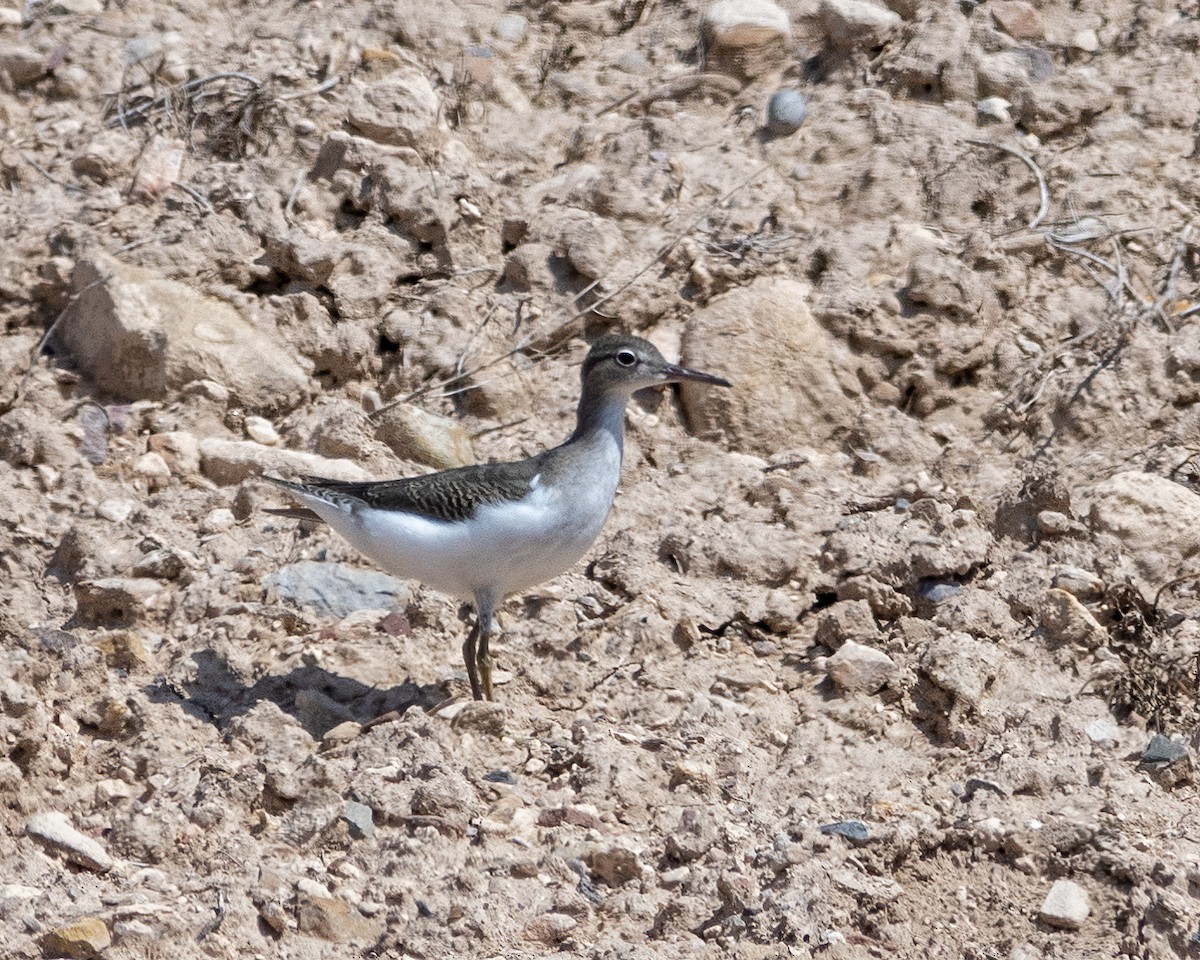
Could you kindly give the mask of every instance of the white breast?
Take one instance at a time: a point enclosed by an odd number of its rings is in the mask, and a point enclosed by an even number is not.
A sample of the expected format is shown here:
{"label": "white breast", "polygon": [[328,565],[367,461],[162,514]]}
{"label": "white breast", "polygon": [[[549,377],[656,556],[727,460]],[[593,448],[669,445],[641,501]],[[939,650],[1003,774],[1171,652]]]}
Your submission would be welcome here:
{"label": "white breast", "polygon": [[601,530],[610,509],[620,471],[620,450],[615,450],[592,468],[587,481],[549,488],[542,477],[535,477],[527,496],[520,501],[482,506],[470,520],[449,522],[401,512],[367,508],[352,511],[314,499],[308,504],[338,533],[387,572],[402,579],[416,580],[450,595],[470,601],[480,590],[491,589],[499,599],[550,579],[565,571],[583,556]]}

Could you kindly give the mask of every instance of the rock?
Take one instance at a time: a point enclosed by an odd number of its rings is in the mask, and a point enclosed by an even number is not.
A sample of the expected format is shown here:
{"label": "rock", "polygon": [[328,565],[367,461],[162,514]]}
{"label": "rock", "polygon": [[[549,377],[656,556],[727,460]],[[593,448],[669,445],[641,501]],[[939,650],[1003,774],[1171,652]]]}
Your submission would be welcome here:
{"label": "rock", "polygon": [[807,102],[799,91],[788,89],[782,89],[773,94],[768,104],[766,126],[767,132],[774,136],[787,136],[796,132],[806,119],[808,112]]}
{"label": "rock", "polygon": [[386,444],[402,459],[430,466],[438,470],[470,465],[475,462],[469,434],[460,422],[427,411],[415,405],[400,403],[381,412],[374,417],[376,438]]}
{"label": "rock", "polygon": [[54,929],[44,935],[41,942],[44,950],[50,956],[66,956],[80,960],[87,960],[97,956],[111,945],[112,941],[111,935],[104,921],[97,917],[87,917],[65,926]]}
{"label": "rock", "polygon": [[731,390],[696,389],[701,385],[682,383],[681,397],[690,424],[701,438],[723,439],[743,451],[767,455],[799,445],[816,444],[855,421],[855,409],[838,377],[840,363],[829,335],[816,323],[806,305],[808,287],[785,277],[764,277],[717,297],[690,317],[683,334],[682,363],[718,375],[727,375],[735,382]]}
{"label": "rock", "polygon": [[837,652],[826,661],[826,669],[829,677],[846,693],[874,693],[884,686],[897,671],[897,664],[881,651],[852,641],[846,641]]}
{"label": "rock", "polygon": [[857,820],[847,820],[821,825],[819,829],[821,833],[841,837],[855,843],[866,843],[870,838],[870,831],[866,824]]}
{"label": "rock", "polygon": [[135,564],[131,572],[134,577],[142,577],[163,580],[177,580],[187,567],[187,563],[181,554],[169,549],[158,549],[151,551]]}
{"label": "rock", "polygon": [[99,503],[96,508],[97,516],[112,523],[122,523],[129,518],[138,505],[135,501],[127,500],[107,499]]}
{"label": "rock", "polygon": [[1069,930],[1078,930],[1091,912],[1087,890],[1070,880],[1060,879],[1054,882],[1039,911],[1039,918],[1048,925]]}
{"label": "rock", "polygon": [[374,816],[372,808],[364,804],[354,801],[346,801],[342,814],[342,819],[349,825],[351,836],[357,838],[368,838],[374,835]]}
{"label": "rock", "polygon": [[1155,734],[1151,739],[1140,759],[1140,767],[1157,769],[1162,768],[1189,756],[1187,746],[1182,742],[1160,734]]}
{"label": "rock", "polygon": [[263,585],[271,602],[282,601],[311,609],[323,617],[343,618],[358,610],[404,610],[411,592],[404,582],[377,571],[335,562],[300,561],[283,567],[265,577]]}
{"label": "rock", "polygon": [[1050,588],[1043,597],[1039,607],[1039,615],[1042,626],[1052,643],[1081,647],[1085,649],[1096,649],[1107,644],[1109,637],[1107,632],[1075,596],[1062,589]]}
{"label": "rock", "polygon": [[976,110],[980,117],[993,120],[1002,123],[1008,123],[1013,120],[1010,112],[1011,102],[999,96],[991,96],[979,100],[976,105]]}
{"label": "rock", "polygon": [[517,43],[524,37],[528,27],[528,19],[519,13],[506,13],[498,18],[493,28],[494,35],[500,39],[512,43]]}
{"label": "rock", "polygon": [[617,886],[641,876],[641,864],[636,852],[620,845],[595,846],[584,854],[582,858],[594,876],[610,886]]}
{"label": "rock", "polygon": [[822,0],[819,11],[820,21],[830,47],[837,51],[869,50],[883,45],[900,26],[903,20],[897,13],[865,0]]}
{"label": "rock", "polygon": [[1106,718],[1099,718],[1088,723],[1084,728],[1084,732],[1092,743],[1104,746],[1111,746],[1119,744],[1121,737],[1121,730],[1113,721]]}
{"label": "rock", "polygon": [[382,933],[383,924],[380,920],[365,918],[345,901],[298,891],[296,914],[299,933],[320,938],[333,943],[372,942]]}
{"label": "rock", "polygon": [[347,114],[349,123],[367,137],[379,143],[409,147],[436,146],[439,139],[436,127],[440,103],[424,72],[408,65],[401,65],[389,74],[353,88],[348,98]]}
{"label": "rock", "polygon": [[168,485],[172,475],[171,470],[162,456],[157,453],[149,452],[139,457],[133,464],[133,473],[146,481],[148,489],[152,491],[159,489]]}
{"label": "rock", "polygon": [[987,8],[997,26],[1011,37],[1020,40],[1041,40],[1045,38],[1045,26],[1037,9],[1023,0],[1001,0],[989,4]]}
{"label": "rock", "polygon": [[547,913],[530,920],[524,927],[522,935],[525,940],[548,945],[558,944],[565,940],[577,926],[577,921],[569,915],[561,913]]}
{"label": "rock", "polygon": [[730,75],[744,81],[751,81],[783,63],[791,40],[791,28],[787,13],[771,0],[715,0],[704,13],[700,28],[705,68]]}
{"label": "rock", "polygon": [[150,451],[159,455],[167,465],[172,474],[179,476],[192,476],[200,471],[200,458],[199,441],[190,433],[179,430],[156,434],[149,436],[148,444]]}
{"label": "rock", "polygon": [[159,594],[162,589],[158,583],[149,580],[112,577],[81,581],[75,585],[76,609],[73,622],[79,626],[128,625],[138,622],[144,618],[151,603]]}
{"label": "rock", "polygon": [[145,665],[148,660],[148,656],[144,643],[138,635],[129,631],[115,631],[98,636],[95,642],[97,647],[101,652],[107,665],[113,668],[131,671]]}
{"label": "rock", "polygon": [[331,459],[305,452],[268,447],[251,441],[233,441],[209,437],[200,443],[201,468],[205,476],[221,485],[236,484],[265,472],[287,475],[315,475],[333,479],[356,481],[368,479],[364,471],[352,461],[341,459]]}
{"label": "rock", "polygon": [[6,73],[17,87],[31,85],[47,74],[46,57],[35,50],[25,46],[13,44],[0,44],[0,73]]}
{"label": "rock", "polygon": [[254,442],[269,446],[276,446],[281,439],[273,424],[265,418],[257,416],[247,416],[244,423],[244,427],[247,437]]}
{"label": "rock", "polygon": [[1100,49],[1100,42],[1097,34],[1094,29],[1086,28],[1080,30],[1073,34],[1070,41],[1070,46],[1074,49],[1086,53],[1097,53]]}
{"label": "rock", "polygon": [[867,643],[878,640],[882,635],[869,602],[864,599],[851,600],[840,601],[821,613],[818,620],[815,636],[816,641],[834,651],[838,650],[848,641]]}
{"label": "rock", "polygon": [[62,853],[71,861],[96,872],[108,872],[115,862],[99,842],[77,831],[71,824],[66,815],[58,812],[46,812],[34,816],[25,825],[26,834],[48,847]]}
{"label": "rock", "polygon": [[1116,474],[1083,493],[1091,502],[1089,517],[1092,530],[1116,537],[1131,566],[1145,582],[1151,593],[1171,578],[1200,552],[1200,496],[1167,478],[1153,474],[1132,471]]}
{"label": "rock", "polygon": [[217,377],[240,403],[250,409],[292,408],[309,392],[308,378],[284,343],[248,322],[229,303],[202,296],[183,284],[100,253],[76,263],[73,280],[79,299],[70,323],[62,325],[61,340],[98,388],[129,399],[162,399],[171,391],[201,377]]}
{"label": "rock", "polygon": [[1104,581],[1095,574],[1081,568],[1072,566],[1063,566],[1057,571],[1052,581],[1052,587],[1064,591],[1083,601],[1092,601],[1100,599],[1104,595],[1105,586]]}
{"label": "rock", "polygon": [[217,534],[229,531],[236,525],[237,521],[233,511],[227,508],[216,508],[208,513],[201,521],[198,531],[205,536]]}
{"label": "rock", "polygon": [[572,217],[564,226],[561,235],[561,243],[564,253],[571,265],[580,275],[589,280],[601,279],[612,270],[614,263],[618,260],[624,244],[619,231],[608,221],[598,217]]}
{"label": "rock", "polygon": [[541,811],[538,816],[537,825],[545,827],[555,827],[567,824],[578,826],[588,829],[599,829],[602,825],[597,808],[591,804],[572,804],[559,807],[548,808]]}
{"label": "rock", "polygon": [[979,641],[964,633],[953,633],[933,641],[921,656],[921,668],[933,684],[952,695],[955,701],[966,707],[976,709],[996,678],[1000,657],[993,645]]}

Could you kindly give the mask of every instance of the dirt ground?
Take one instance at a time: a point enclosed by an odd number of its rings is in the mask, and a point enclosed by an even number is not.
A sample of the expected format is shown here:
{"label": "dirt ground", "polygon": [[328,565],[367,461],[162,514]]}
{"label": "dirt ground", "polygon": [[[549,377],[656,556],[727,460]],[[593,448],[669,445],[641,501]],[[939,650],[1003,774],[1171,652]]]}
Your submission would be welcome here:
{"label": "dirt ground", "polygon": [[[1200,679],[1200,231],[1200,8],[1167,0],[735,0],[167,3],[138,0],[48,0],[0,8],[0,742],[0,953],[2,957],[765,957],[1160,958],[1200,953],[1200,828],[1196,766]],[[735,384],[639,397],[629,409],[625,475],[609,524],[584,563],[501,610],[498,704],[472,703],[460,659],[464,614],[444,596],[382,576],[330,533],[262,512],[284,503],[262,472],[379,478],[531,454],[570,433],[586,340],[619,329]]]}

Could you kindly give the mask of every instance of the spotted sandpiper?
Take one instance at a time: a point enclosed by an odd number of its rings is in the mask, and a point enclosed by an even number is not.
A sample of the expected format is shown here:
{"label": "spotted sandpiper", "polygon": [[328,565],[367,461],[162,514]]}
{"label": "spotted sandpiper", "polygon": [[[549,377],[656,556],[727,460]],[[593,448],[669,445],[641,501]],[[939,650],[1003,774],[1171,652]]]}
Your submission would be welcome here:
{"label": "spotted sandpiper", "polygon": [[475,621],[462,649],[474,699],[493,699],[492,660],[489,650],[495,608],[504,598],[559,575],[580,559],[596,539],[610,511],[621,472],[625,403],[639,389],[685,380],[730,387],[724,379],[669,363],[649,341],[629,335],[607,335],[596,340],[582,363],[582,391],[575,430],[565,442],[528,459],[463,467],[417,477],[375,482],[346,482],[307,477],[301,483],[263,477],[287,490],[309,509],[275,511],[288,516],[323,520],[367,557],[398,578],[418,581],[454,597],[474,603]]}

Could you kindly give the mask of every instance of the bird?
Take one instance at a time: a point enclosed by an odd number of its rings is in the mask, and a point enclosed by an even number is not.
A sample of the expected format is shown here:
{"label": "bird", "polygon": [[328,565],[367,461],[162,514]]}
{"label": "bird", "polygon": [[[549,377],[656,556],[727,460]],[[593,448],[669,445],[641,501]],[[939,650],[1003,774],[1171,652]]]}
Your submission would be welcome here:
{"label": "bird", "polygon": [[731,387],[729,380],[668,362],[652,343],[635,335],[607,334],[594,340],[581,365],[582,386],[574,431],[563,443],[525,459],[452,468],[426,475],[379,481],[342,481],[306,476],[296,482],[266,475],[262,478],[281,488],[305,506],[269,511],[298,519],[321,520],[380,568],[400,579],[418,581],[442,593],[474,605],[474,622],[461,648],[474,700],[493,699],[493,661],[489,647],[495,610],[504,599],[558,576],[582,558],[597,538],[609,514],[619,482],[623,456],[625,408],[632,395],[642,389],[684,381]]}

